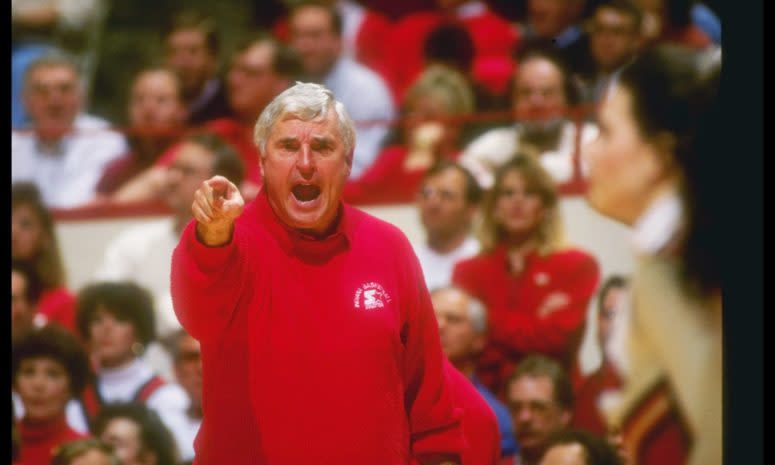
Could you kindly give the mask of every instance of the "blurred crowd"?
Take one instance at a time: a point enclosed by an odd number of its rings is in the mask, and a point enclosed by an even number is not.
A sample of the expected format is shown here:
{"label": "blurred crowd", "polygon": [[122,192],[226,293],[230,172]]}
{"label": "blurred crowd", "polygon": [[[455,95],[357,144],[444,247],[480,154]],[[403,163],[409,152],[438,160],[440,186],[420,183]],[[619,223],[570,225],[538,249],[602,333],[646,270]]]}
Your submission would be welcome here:
{"label": "blurred crowd", "polygon": [[[657,83],[690,85],[720,63],[721,24],[709,3],[673,0],[526,0],[521,18],[504,18],[485,1],[442,0],[395,17],[364,2],[287,0],[267,30],[255,30],[231,50],[223,50],[220,34],[229,27],[203,11],[180,10],[159,33],[163,53],[133,76],[127,94],[126,128],[87,111],[100,27],[108,9],[105,1],[12,1],[12,397],[15,464],[67,464],[180,465],[194,460],[194,440],[202,418],[200,343],[186,333],[175,316],[170,295],[171,254],[188,222],[195,190],[208,178],[220,174],[239,186],[245,199],[254,199],[262,187],[261,148],[254,145],[254,124],[269,101],[296,81],[320,82],[333,91],[356,123],[356,147],[344,200],[355,205],[415,204],[426,238],[415,248],[437,317],[442,348],[453,366],[468,379],[494,414],[498,450],[478,450],[462,464],[704,464],[702,443],[721,439],[707,429],[706,404],[679,386],[708,380],[713,373],[687,369],[699,362],[666,355],[649,336],[649,326],[673,322],[679,338],[696,336],[693,322],[670,314],[655,322],[637,312],[657,300],[665,309],[713,299],[719,291],[716,276],[691,274],[694,266],[713,271],[696,251],[704,245],[694,230],[707,225],[697,198],[703,187],[691,180],[696,168],[693,121],[706,107],[701,92],[662,90]],[[585,194],[595,210],[634,227],[639,255],[681,257],[693,292],[643,292],[644,285],[667,286],[662,262],[645,262],[635,286],[630,276],[602,276],[597,257],[568,242],[560,207],[561,196]],[[66,210],[116,207],[140,204],[165,210],[166,216],[130,227],[111,240],[91,282],[80,289],[70,289],[56,231],[56,214]],[[631,405],[655,406],[665,388],[678,413],[651,415],[656,435],[634,434],[625,409],[605,407],[631,395]],[[602,361],[590,374],[580,370],[579,354],[591,307]],[[654,66],[629,64],[662,45],[681,50],[653,60],[692,64],[660,75]],[[636,141],[654,138],[665,155],[656,162],[637,149]],[[638,363],[642,370],[619,358],[623,345],[640,340]],[[632,148],[632,159],[609,159],[606,154]],[[718,354],[711,334],[706,351]],[[634,317],[647,329],[632,330]]]}

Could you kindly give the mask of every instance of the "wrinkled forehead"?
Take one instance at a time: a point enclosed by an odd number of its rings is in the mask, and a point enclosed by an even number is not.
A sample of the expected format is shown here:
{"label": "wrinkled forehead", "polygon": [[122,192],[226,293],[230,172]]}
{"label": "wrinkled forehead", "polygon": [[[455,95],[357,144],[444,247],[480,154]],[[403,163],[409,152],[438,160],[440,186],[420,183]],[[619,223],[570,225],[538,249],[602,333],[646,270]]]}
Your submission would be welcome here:
{"label": "wrinkled forehead", "polygon": [[282,113],[270,130],[269,139],[288,138],[295,138],[299,139],[306,138],[322,138],[341,139],[341,136],[334,111],[328,109],[322,114],[309,117],[306,115],[300,115],[292,111],[286,111]]}

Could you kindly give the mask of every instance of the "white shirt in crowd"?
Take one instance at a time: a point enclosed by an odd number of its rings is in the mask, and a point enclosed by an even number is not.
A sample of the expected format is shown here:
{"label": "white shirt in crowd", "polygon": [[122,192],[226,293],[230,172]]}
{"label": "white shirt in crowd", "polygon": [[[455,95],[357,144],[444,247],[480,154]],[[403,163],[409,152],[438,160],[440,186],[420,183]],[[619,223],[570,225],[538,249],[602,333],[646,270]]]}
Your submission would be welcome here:
{"label": "white shirt in crowd", "polygon": [[40,190],[44,203],[51,208],[71,208],[79,206],[93,199],[96,192],[96,186],[107,164],[126,153],[128,148],[125,138],[119,133],[108,129],[110,124],[104,119],[84,114],[78,116],[74,122],[74,131],[66,135],[57,143],[50,145],[43,144],[33,132],[12,132],[11,145],[11,174],[12,182],[23,181],[33,181]]}
{"label": "white shirt in crowd", "polygon": [[[396,115],[391,94],[385,82],[377,73],[343,55],[336,63],[324,80],[323,84],[331,90],[338,100],[342,102],[355,123],[356,131],[356,143],[351,173],[351,179],[357,179],[375,160],[379,154],[381,144],[388,132],[389,126],[388,122]],[[380,124],[370,123],[378,120]]]}
{"label": "white shirt in crowd", "polygon": [[430,248],[426,243],[415,247],[415,252],[421,265],[428,290],[431,291],[437,288],[445,287],[450,285],[455,264],[463,260],[472,257],[479,253],[481,247],[478,241],[473,237],[469,236],[459,247],[445,254],[441,254]]}
{"label": "white shirt in crowd", "polygon": [[[472,141],[464,150],[458,160],[460,164],[469,169],[482,187],[488,189],[494,185],[494,172],[497,168],[510,160],[520,149],[519,139],[522,128],[518,124],[510,127],[498,128],[486,132]],[[562,127],[557,150],[544,152],[540,157],[541,164],[559,185],[573,179],[573,157],[576,146],[576,125],[572,122],[565,122]],[[589,123],[583,123],[580,146],[592,141],[597,137],[598,129],[596,125]],[[587,168],[582,159],[581,168],[583,174],[587,174]]]}

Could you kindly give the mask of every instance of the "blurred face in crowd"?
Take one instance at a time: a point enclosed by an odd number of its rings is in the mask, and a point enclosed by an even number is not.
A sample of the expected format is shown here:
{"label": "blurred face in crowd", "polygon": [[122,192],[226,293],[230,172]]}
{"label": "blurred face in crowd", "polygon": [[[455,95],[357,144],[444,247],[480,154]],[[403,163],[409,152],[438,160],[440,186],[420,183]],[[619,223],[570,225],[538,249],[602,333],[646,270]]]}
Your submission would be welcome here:
{"label": "blurred face in crowd", "polygon": [[636,26],[635,19],[623,12],[616,9],[601,7],[594,14],[590,39],[590,49],[592,56],[597,64],[602,70],[610,72],[626,63],[635,53],[639,38],[639,31]]}
{"label": "blurred face in crowd", "polygon": [[214,76],[217,69],[217,59],[208,47],[205,33],[197,28],[178,30],[169,35],[166,41],[166,63],[178,73],[182,82],[184,93],[187,98],[194,98],[200,94],[208,80]]}
{"label": "blurred face in crowd", "polygon": [[227,78],[229,105],[239,117],[252,125],[269,102],[287,87],[288,80],[278,75],[274,69],[274,48],[269,42],[259,42],[236,54],[230,66]]}
{"label": "blurred face in crowd", "polygon": [[101,306],[94,314],[89,326],[89,342],[92,355],[99,361],[100,366],[110,368],[122,366],[136,357],[132,349],[133,345],[138,342],[134,325],[130,321],[120,319],[113,313]]}
{"label": "blurred face in crowd", "polygon": [[120,459],[123,465],[144,465],[150,462],[146,460],[148,454],[144,454],[140,433],[140,427],[133,421],[127,418],[116,417],[110,420],[106,425],[100,437],[102,441],[113,446],[115,455]]}
{"label": "blurred face in crowd", "polygon": [[201,405],[202,389],[202,369],[200,345],[198,341],[189,335],[183,335],[177,342],[177,350],[178,354],[175,363],[175,373],[176,379],[186,392],[194,405]]}
{"label": "blurred face in crowd", "polygon": [[130,92],[129,113],[130,125],[137,127],[151,129],[167,129],[179,127],[185,122],[186,112],[175,76],[170,72],[159,70],[145,71],[135,79]]}
{"label": "blurred face in crowd", "polygon": [[13,335],[18,335],[31,328],[35,311],[34,303],[29,301],[27,296],[28,288],[28,283],[24,274],[16,270],[12,270],[11,275],[12,309],[12,331]]}
{"label": "blurred face in crowd", "polygon": [[577,17],[581,10],[580,6],[583,2],[579,0],[528,0],[527,7],[528,22],[538,37],[545,38],[553,38],[562,33]]}
{"label": "blurred face in crowd", "polygon": [[459,136],[462,129],[459,123],[445,119],[452,115],[445,96],[440,94],[428,93],[416,97],[407,106],[406,116],[409,124],[408,128],[411,132],[430,125],[438,127],[438,136],[432,137],[433,147],[440,147],[442,154],[456,149]]}
{"label": "blurred face in crowd", "polygon": [[533,452],[541,450],[551,434],[567,427],[571,418],[571,413],[556,402],[552,380],[547,376],[534,376],[526,375],[518,378],[510,383],[507,392],[507,399],[511,414],[517,441],[524,450]]}
{"label": "blurred face in crowd", "polygon": [[52,358],[42,356],[28,358],[21,361],[15,380],[15,386],[24,406],[25,417],[31,421],[42,421],[49,420],[64,414],[66,405],[71,395],[69,375],[64,365]]}
{"label": "blurred face in crowd", "polygon": [[598,116],[599,135],[595,140],[585,146],[582,153],[589,169],[586,196],[590,205],[601,213],[630,225],[644,212],[661,186],[669,180],[670,173],[662,160],[671,159],[665,151],[667,148],[644,138],[635,122],[632,107],[632,96],[629,89],[614,84],[603,101]]}
{"label": "blurred face in crowd", "polygon": [[335,32],[332,18],[327,9],[316,6],[305,6],[295,10],[290,18],[291,43],[299,55],[305,74],[316,77],[321,77],[328,73],[341,53],[342,47],[341,37]]}
{"label": "blurred face in crowd", "polygon": [[177,150],[174,161],[167,170],[164,198],[167,204],[178,216],[189,216],[195,193],[201,184],[212,176],[214,154],[204,147],[194,142],[186,141],[181,144]]}
{"label": "blurred face in crowd", "polygon": [[567,103],[567,99],[563,85],[563,72],[549,60],[539,57],[535,57],[522,63],[515,78],[513,107],[518,119],[529,128],[536,129],[553,127],[562,119]]}
{"label": "blurred face in crowd", "polygon": [[19,204],[13,208],[12,215],[12,257],[19,259],[34,259],[47,241],[43,226],[33,207],[29,205]]}
{"label": "blurred face in crowd", "polygon": [[445,354],[453,364],[469,360],[481,351],[484,346],[485,340],[484,334],[478,333],[474,327],[469,314],[469,297],[458,289],[443,289],[433,292],[431,297],[439,329],[439,334],[442,348]]}
{"label": "blurred face in crowd", "polygon": [[96,449],[92,449],[76,457],[69,462],[69,465],[112,465],[113,463],[110,457],[105,452]]}
{"label": "blurred face in crowd", "polygon": [[324,118],[310,121],[303,121],[291,115],[282,115],[274,125],[268,137],[266,148],[267,153],[260,159],[269,201],[274,211],[283,222],[290,227],[314,234],[321,234],[327,231],[336,218],[341,194],[351,169],[352,153],[346,153],[335,110],[330,108]]}
{"label": "blurred face in crowd", "polygon": [[611,287],[602,298],[602,304],[599,312],[597,321],[598,333],[598,342],[602,347],[609,338],[612,324],[625,300],[626,296],[626,289],[622,287]]}
{"label": "blurred face in crowd", "polygon": [[586,452],[583,446],[577,443],[570,444],[559,444],[552,447],[545,452],[539,465],[588,465],[586,457]]}
{"label": "blurred face in crowd", "polygon": [[418,199],[421,221],[427,233],[429,240],[440,239],[446,239],[468,233],[472,221],[476,211],[476,206],[468,203],[466,199],[466,181],[464,176],[458,169],[450,168],[434,175],[425,180],[420,190]]}
{"label": "blurred face in crowd", "polygon": [[504,175],[494,206],[493,216],[496,222],[503,230],[507,237],[522,238],[534,234],[540,226],[545,214],[543,202],[537,190],[530,187],[524,175],[519,170],[513,169]]}
{"label": "blurred face in crowd", "polygon": [[43,65],[35,68],[28,74],[23,94],[25,106],[38,132],[45,138],[54,138],[61,137],[67,129],[71,128],[74,121],[80,109],[82,96],[77,71],[71,67],[64,65]]}

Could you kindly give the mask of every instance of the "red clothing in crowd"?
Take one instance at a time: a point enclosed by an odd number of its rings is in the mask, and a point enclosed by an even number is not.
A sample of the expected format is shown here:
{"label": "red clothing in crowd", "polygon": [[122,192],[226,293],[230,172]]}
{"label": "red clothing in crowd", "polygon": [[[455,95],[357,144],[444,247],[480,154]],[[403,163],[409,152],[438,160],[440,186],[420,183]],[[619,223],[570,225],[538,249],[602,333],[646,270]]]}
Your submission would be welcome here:
{"label": "red clothing in crowd", "polygon": [[13,464],[18,465],[45,465],[51,463],[51,458],[56,448],[65,443],[88,437],[75,431],[68,426],[65,416],[61,415],[55,419],[44,423],[31,423],[23,419],[17,423],[20,440],[20,446],[18,460]]}
{"label": "red clothing in crowd", "polygon": [[[502,394],[503,383],[522,357],[534,352],[541,353],[553,357],[565,365],[570,373],[581,341],[588,305],[597,287],[599,280],[599,267],[595,259],[585,252],[575,249],[562,250],[546,255],[531,253],[525,259],[524,271],[516,276],[511,273],[506,245],[501,244],[492,251],[458,263],[454,269],[452,281],[482,301],[488,309],[488,315],[490,332],[488,343],[480,358],[477,374],[482,383],[497,395]],[[568,298],[566,304],[543,317],[538,312],[546,297],[561,292]]]}
{"label": "red clothing in crowd", "polygon": [[50,322],[57,323],[72,332],[76,334],[75,313],[75,309],[76,297],[66,288],[61,286],[55,288],[44,290],[41,295],[38,301],[36,318],[45,317],[44,324]]}
{"label": "red clothing in crowd", "polygon": [[455,404],[463,409],[462,425],[467,447],[463,454],[461,465],[497,465],[501,458],[500,436],[496,416],[490,407],[471,382],[447,360],[445,366],[447,375],[451,386]]}
{"label": "red clothing in crowd", "polygon": [[475,79],[495,94],[499,94],[506,89],[514,65],[512,56],[518,45],[519,39],[518,29],[480,3],[468,14],[453,14],[447,15],[439,11],[422,11],[405,16],[394,25],[387,42],[391,45],[386,54],[386,68],[390,74],[388,80],[397,102],[401,102],[406,91],[423,70],[424,64],[423,52],[425,40],[434,29],[446,21],[460,23],[471,35],[475,50],[472,73]]}
{"label": "red clothing in crowd", "polygon": [[317,241],[288,228],[275,215],[262,191],[236,221],[232,240],[222,247],[207,247],[197,240],[194,221],[187,226],[173,255],[171,289],[176,313],[185,329],[201,343],[203,363],[203,397],[204,419],[195,443],[198,464],[339,464],[352,463],[397,465],[409,463],[410,453],[424,459],[430,454],[459,454],[464,446],[458,410],[454,408],[443,370],[443,358],[433,311],[420,266],[408,241],[399,229],[343,204],[334,233]]}
{"label": "red clothing in crowd", "polygon": [[354,204],[380,204],[413,203],[416,199],[417,194],[427,169],[419,169],[408,171],[403,167],[409,152],[405,145],[392,145],[382,151],[372,166],[356,180],[351,180],[346,184],[343,194],[344,201]]}
{"label": "red clothing in crowd", "polygon": [[[253,139],[253,127],[249,127],[236,120],[228,118],[222,118],[207,122],[197,129],[214,133],[224,139],[227,143],[231,144],[240,156],[243,162],[245,171],[244,179],[257,185],[261,185],[261,174],[259,165],[260,159],[260,155],[258,149],[255,145]],[[176,152],[180,145],[175,144],[158,158],[156,166],[170,166],[174,160]]]}
{"label": "red clothing in crowd", "polygon": [[605,391],[619,389],[621,385],[621,381],[614,368],[608,360],[604,359],[600,367],[593,373],[582,379],[579,385],[575,390],[576,397],[572,422],[574,427],[590,431],[600,436],[605,436],[608,432],[606,422],[599,408],[599,397]]}

